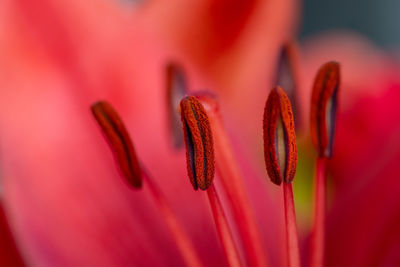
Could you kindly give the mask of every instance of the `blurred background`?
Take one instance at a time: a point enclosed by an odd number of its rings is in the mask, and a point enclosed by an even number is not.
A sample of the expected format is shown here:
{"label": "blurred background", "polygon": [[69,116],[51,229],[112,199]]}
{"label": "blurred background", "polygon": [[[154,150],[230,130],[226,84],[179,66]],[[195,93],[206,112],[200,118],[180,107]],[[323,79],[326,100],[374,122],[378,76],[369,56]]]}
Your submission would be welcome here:
{"label": "blurred background", "polygon": [[305,38],[322,31],[342,29],[346,29],[358,32],[366,37],[379,46],[390,49],[400,43],[400,34],[399,19],[400,1],[396,0],[354,0],[350,1],[346,0],[338,0],[334,1],[326,0],[304,0],[303,11],[303,25],[301,31],[301,38]]}

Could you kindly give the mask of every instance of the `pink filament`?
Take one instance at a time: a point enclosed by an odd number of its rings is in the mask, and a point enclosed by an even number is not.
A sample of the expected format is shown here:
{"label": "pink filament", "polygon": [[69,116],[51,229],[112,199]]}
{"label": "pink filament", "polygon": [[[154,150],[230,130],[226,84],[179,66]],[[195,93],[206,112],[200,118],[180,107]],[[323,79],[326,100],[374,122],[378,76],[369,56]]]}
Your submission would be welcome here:
{"label": "pink filament", "polygon": [[317,160],[316,170],[315,185],[314,213],[314,225],[312,234],[311,239],[311,267],[317,267],[324,266],[325,242],[325,226],[326,192],[326,157],[319,157]]}
{"label": "pink filament", "polygon": [[282,182],[284,198],[285,215],[286,235],[287,252],[288,260],[288,266],[293,267],[300,267],[300,256],[299,252],[298,239],[296,219],[294,203],[292,187],[291,183]]}
{"label": "pink filament", "polygon": [[155,182],[152,179],[146,171],[143,171],[143,181],[146,182],[150,190],[152,196],[159,210],[164,218],[164,220],[172,235],[176,242],[177,246],[180,251],[183,258],[187,266],[194,266],[199,267],[203,266],[195,250],[191,241],[185,232],[183,226],[179,222],[171,209],[162,193]]}
{"label": "pink filament", "polygon": [[241,266],[240,261],[236,247],[224,212],[218,196],[216,191],[214,185],[211,185],[207,191],[214,218],[219,236],[222,243],[227,260],[230,266],[238,267]]}

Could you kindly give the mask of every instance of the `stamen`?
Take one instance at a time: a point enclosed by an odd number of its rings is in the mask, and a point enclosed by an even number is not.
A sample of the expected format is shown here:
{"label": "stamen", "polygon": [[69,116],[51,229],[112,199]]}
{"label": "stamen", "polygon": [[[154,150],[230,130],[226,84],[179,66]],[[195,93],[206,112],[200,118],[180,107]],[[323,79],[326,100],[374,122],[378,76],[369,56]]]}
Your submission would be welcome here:
{"label": "stamen", "polygon": [[325,225],[326,203],[326,160],[332,156],[332,151],[334,139],[336,120],[336,116],[338,101],[338,93],[340,85],[340,68],[338,62],[328,62],[320,68],[315,79],[312,95],[310,119],[311,135],[312,141],[317,150],[318,156],[316,166],[314,202],[314,219],[313,232],[311,238],[311,266],[317,267],[324,265],[325,245]]}
{"label": "stamen", "polygon": [[206,190],[211,185],[214,175],[214,158],[213,139],[209,122],[208,117],[203,107],[195,97],[191,96],[182,99],[180,106],[181,108],[181,118],[183,125],[187,155],[187,167],[190,180],[195,190],[199,189]]}
{"label": "stamen", "polygon": [[169,125],[172,141],[175,148],[179,148],[183,147],[184,140],[183,139],[183,133],[181,129],[179,113],[179,103],[182,98],[187,94],[187,85],[184,74],[182,69],[175,64],[172,63],[167,66],[167,101],[168,113],[167,111],[168,117]]}
{"label": "stamen", "polygon": [[[160,212],[164,218],[164,221],[169,229],[187,266],[194,266],[199,267],[203,266],[197,254],[191,241],[185,232],[183,227],[179,222],[171,209],[161,191],[144,167],[139,165],[131,139],[122,121],[119,116],[109,103],[100,100],[91,106],[92,113],[101,127],[116,157],[120,167],[125,177],[132,186],[137,187],[141,187],[142,183],[142,178],[148,185],[151,194]],[[140,181],[135,180],[140,178]]]}
{"label": "stamen", "polygon": [[287,250],[289,266],[294,267],[300,266],[300,259],[296,221],[292,187],[291,183],[294,177],[296,171],[297,157],[297,152],[294,123],[293,114],[291,108],[290,101],[286,94],[280,87],[276,87],[270,93],[265,107],[263,127],[264,133],[264,148],[266,168],[272,182],[279,185],[283,182],[283,187],[285,214]]}
{"label": "stamen", "polygon": [[267,171],[272,182],[278,185],[280,185],[282,181],[289,183],[293,180],[296,170],[297,158],[297,151],[293,115],[291,108],[290,101],[284,91],[280,87],[276,87],[271,92],[266,103],[264,114],[263,128],[264,132],[264,153]]}
{"label": "stamen", "polygon": [[100,101],[95,103],[91,106],[91,110],[101,129],[110,145],[122,174],[128,183],[135,188],[141,188],[142,182],[141,171],[133,145],[128,133],[121,119],[117,113],[109,103],[105,101]]}
{"label": "stamen", "polygon": [[[185,97],[181,102],[181,114],[187,152],[188,173],[192,184],[195,190],[199,187],[204,190],[207,190],[208,196],[212,210],[214,219],[220,239],[222,243],[227,260],[230,266],[241,266],[237,250],[225,215],[217,193],[212,183],[214,172],[214,151],[212,139],[212,134],[208,117],[201,103],[193,96]],[[204,178],[202,173],[207,174],[208,178]],[[207,166],[212,162],[212,168]],[[203,162],[195,160],[201,158]],[[201,166],[199,163],[203,163]]]}
{"label": "stamen", "polygon": [[231,146],[220,117],[218,104],[215,97],[211,94],[207,93],[196,94],[196,96],[204,107],[207,113],[215,140],[216,169],[220,177],[229,203],[233,212],[234,219],[237,224],[240,236],[243,242],[243,247],[245,250],[249,266],[268,266],[265,251],[263,248],[255,218],[247,196],[243,182],[243,178],[238,169],[238,164],[234,158]]}
{"label": "stamen", "polygon": [[321,158],[323,156],[330,158],[332,154],[332,150],[336,121],[337,100],[340,82],[340,75],[339,64],[336,62],[328,62],[320,68],[315,79],[312,94],[310,118],[311,134],[312,141],[317,150],[318,154]]}

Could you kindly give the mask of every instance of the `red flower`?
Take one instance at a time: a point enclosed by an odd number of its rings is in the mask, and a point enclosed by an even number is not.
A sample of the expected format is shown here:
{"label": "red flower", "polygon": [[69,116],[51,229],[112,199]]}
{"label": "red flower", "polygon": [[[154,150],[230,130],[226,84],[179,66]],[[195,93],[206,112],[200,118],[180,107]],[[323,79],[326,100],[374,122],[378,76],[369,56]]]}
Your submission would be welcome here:
{"label": "red flower", "polygon": [[[225,262],[208,205],[203,194],[194,191],[187,178],[184,150],[173,149],[168,131],[165,95],[165,69],[170,60],[180,63],[186,71],[190,91],[209,88],[218,94],[221,114],[226,124],[240,172],[245,177],[243,190],[249,198],[249,208],[253,211],[261,242],[271,267],[285,264],[283,202],[276,186],[268,183],[264,166],[261,123],[264,104],[274,79],[281,45],[292,37],[297,14],[295,1],[151,1],[135,5],[102,0],[95,1],[5,0],[0,3],[0,102],[0,144],[2,204],[17,248],[26,265],[49,266],[123,266],[184,265],[183,259],[164,220],[151,197],[150,189],[145,186],[139,191],[130,189],[120,178],[112,156],[89,110],[90,104],[105,98],[118,110],[131,136],[139,159],[151,173],[205,265],[220,266]],[[318,40],[304,46],[299,87],[300,113],[305,122],[308,115],[312,81],[319,66],[329,60],[338,60],[343,68],[343,82],[340,95],[337,132],[333,158],[328,167],[332,193],[328,200],[326,255],[326,265],[336,266],[395,265],[400,238],[398,227],[400,202],[397,161],[400,157],[400,149],[397,135],[400,115],[396,106],[400,84],[395,63],[361,41],[332,36],[329,42]],[[306,182],[313,170],[301,171],[300,164],[307,164],[312,150],[310,141],[304,137],[299,150],[298,176],[295,180],[295,197],[310,193],[310,188],[302,189],[296,186]],[[308,248],[307,237],[309,230],[307,220],[300,228],[300,247]],[[242,262],[247,258],[246,249],[239,244],[238,249]],[[301,208],[297,213],[302,216],[311,212]],[[13,255],[7,254],[4,262],[12,261]],[[309,127],[300,127],[305,136]],[[307,261],[307,253],[301,253],[303,261]],[[8,244],[11,240],[0,238],[1,242]],[[232,231],[236,241],[239,231]],[[222,197],[223,207],[229,201]]]}

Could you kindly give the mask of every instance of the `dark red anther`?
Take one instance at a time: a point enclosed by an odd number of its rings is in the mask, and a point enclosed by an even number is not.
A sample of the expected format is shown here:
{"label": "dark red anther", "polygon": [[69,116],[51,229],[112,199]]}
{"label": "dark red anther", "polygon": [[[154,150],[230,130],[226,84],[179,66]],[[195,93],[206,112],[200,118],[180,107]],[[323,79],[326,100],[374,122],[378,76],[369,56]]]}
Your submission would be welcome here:
{"label": "dark red anther", "polygon": [[100,126],[114,154],[122,174],[125,177],[129,184],[136,188],[140,188],[142,184],[142,176],[140,167],[132,142],[130,137],[120,117],[110,104],[105,101],[100,101],[93,104],[91,108],[93,115]]}
{"label": "dark red anther", "polygon": [[278,86],[273,89],[270,93],[265,107],[263,124],[264,142],[264,153],[267,171],[272,182],[279,185],[284,181],[286,183],[290,183],[293,179],[296,171],[297,157],[297,153],[295,129],[293,114],[289,98],[283,90]]}
{"label": "dark red anther", "polygon": [[325,157],[330,158],[332,155],[332,150],[334,138],[336,122],[336,117],[338,98],[338,93],[340,85],[340,65],[336,62],[328,62],[320,68],[315,79],[312,94],[310,118],[311,134],[312,141],[318,153],[319,157]]}
{"label": "dark red anther", "polygon": [[215,171],[214,162],[214,156],[213,139],[209,120],[206,111],[196,97],[192,96],[188,96],[181,100],[180,104],[181,118],[183,124],[184,138],[186,147],[187,163],[187,167],[190,180],[195,190],[199,189],[206,190],[212,183]]}

